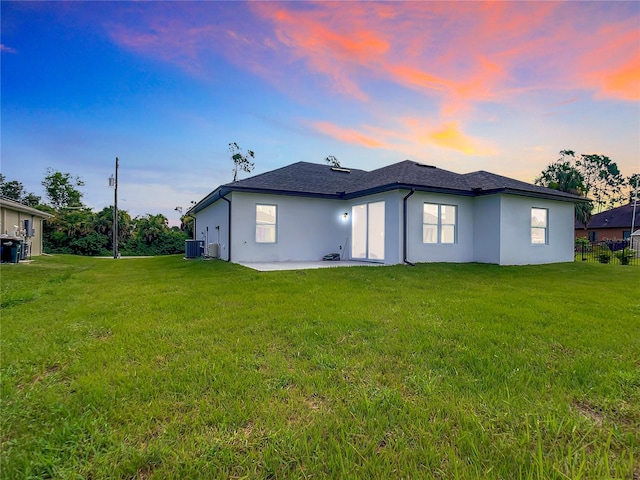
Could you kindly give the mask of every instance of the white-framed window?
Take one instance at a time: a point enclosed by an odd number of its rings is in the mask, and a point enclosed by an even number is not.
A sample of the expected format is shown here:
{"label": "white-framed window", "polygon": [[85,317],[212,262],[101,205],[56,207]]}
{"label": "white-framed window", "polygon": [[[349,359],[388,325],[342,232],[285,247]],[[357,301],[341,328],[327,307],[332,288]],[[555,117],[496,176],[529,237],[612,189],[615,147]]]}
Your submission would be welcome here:
{"label": "white-framed window", "polygon": [[544,245],[548,244],[548,209],[544,208],[539,208],[533,207],[531,210],[531,244],[536,245]]}
{"label": "white-framed window", "polygon": [[275,243],[277,236],[277,205],[272,205],[256,204],[256,243]]}
{"label": "white-framed window", "polygon": [[423,204],[423,243],[428,244],[455,244],[457,241],[457,205],[427,203]]}

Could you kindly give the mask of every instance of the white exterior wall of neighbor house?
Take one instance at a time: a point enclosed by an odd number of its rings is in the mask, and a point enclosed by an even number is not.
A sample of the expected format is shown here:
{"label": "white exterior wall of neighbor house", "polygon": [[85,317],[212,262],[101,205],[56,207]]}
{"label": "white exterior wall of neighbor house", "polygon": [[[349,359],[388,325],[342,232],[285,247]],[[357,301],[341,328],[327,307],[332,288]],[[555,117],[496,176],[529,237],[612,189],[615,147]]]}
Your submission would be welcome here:
{"label": "white exterior wall of neighbor house", "polygon": [[500,219],[501,199],[499,195],[491,195],[489,196],[482,196],[474,198],[473,203],[474,242],[473,249],[473,261],[484,263],[500,264],[500,258],[501,239],[500,232]]}
{"label": "white exterior wall of neighbor house", "polygon": [[[500,265],[516,265],[570,262],[574,260],[574,203],[508,195],[500,195],[500,202],[500,261]],[[531,243],[531,208],[542,208],[548,210],[548,243],[543,245],[535,245]]]}
{"label": "white exterior wall of neighbor house", "polygon": [[[407,260],[413,263],[420,262],[470,262],[474,260],[474,207],[472,198],[462,196],[420,192],[416,192],[407,200]],[[456,242],[451,244],[429,244],[423,242],[423,215],[425,203],[444,205],[453,205],[457,206],[456,231]],[[402,219],[399,220],[402,228]]]}
{"label": "white exterior wall of neighbor house", "polygon": [[[204,240],[207,244],[215,243],[219,243],[219,257],[224,260],[229,260],[228,230],[228,205],[225,200],[219,199],[216,202],[196,214],[195,237],[196,240]],[[230,194],[227,198],[231,198]]]}
{"label": "white exterior wall of neighbor house", "polygon": [[[345,242],[350,235],[350,210],[344,201],[291,196],[233,192],[231,196],[232,206],[232,246],[231,261],[237,262],[319,261],[327,253],[342,253],[345,249]],[[273,205],[277,206],[276,231],[276,243],[256,243],[256,205]],[[349,213],[346,219],[342,217],[345,212]]]}

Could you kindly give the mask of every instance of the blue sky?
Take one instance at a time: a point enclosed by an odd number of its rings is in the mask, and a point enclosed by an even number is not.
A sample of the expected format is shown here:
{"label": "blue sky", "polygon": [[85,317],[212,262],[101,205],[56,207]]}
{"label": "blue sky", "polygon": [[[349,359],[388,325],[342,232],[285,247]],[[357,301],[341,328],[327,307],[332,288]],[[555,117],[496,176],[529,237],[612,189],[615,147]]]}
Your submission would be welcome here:
{"label": "blue sky", "polygon": [[187,207],[233,176],[228,144],[232,142],[256,152],[256,174],[299,161],[322,162],[327,155],[335,155],[344,166],[369,170],[409,158],[461,173],[483,169],[529,182],[564,149],[607,155],[616,161],[625,176],[640,170],[640,2],[413,2],[407,3],[347,2],[2,2],[1,140],[2,172],[8,179],[21,181],[27,190],[43,195],[40,183],[48,167],[82,177],[85,203],[97,210],[113,203],[113,191],[107,185],[117,155],[120,159],[119,206],[134,215],[162,213],[176,223],[176,206]]}

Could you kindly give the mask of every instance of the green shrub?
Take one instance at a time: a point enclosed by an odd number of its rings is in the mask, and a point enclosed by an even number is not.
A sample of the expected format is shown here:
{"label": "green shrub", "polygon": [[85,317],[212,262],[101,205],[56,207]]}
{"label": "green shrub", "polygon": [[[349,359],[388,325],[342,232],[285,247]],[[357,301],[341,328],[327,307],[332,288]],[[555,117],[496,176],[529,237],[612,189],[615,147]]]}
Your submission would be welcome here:
{"label": "green shrub", "polygon": [[607,244],[603,242],[597,247],[597,253],[600,264],[601,263],[605,264],[610,263],[611,257],[612,257],[612,253],[610,249]]}
{"label": "green shrub", "polygon": [[631,258],[633,258],[635,251],[629,248],[630,247],[625,247],[624,249],[616,252],[616,256],[622,265],[629,265]]}

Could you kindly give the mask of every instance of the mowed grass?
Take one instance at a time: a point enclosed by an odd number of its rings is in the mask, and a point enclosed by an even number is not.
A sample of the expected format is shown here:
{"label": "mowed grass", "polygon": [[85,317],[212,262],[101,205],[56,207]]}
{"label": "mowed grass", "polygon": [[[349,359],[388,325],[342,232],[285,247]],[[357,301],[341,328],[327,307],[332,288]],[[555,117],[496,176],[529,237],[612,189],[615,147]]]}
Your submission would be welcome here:
{"label": "mowed grass", "polygon": [[469,264],[427,264],[415,266],[363,267],[261,273],[220,261],[186,261],[179,257],[115,260],[59,256],[37,258],[33,263],[1,266],[1,478],[156,478],[351,478],[639,479],[640,473],[640,269],[584,263],[515,267]]}

